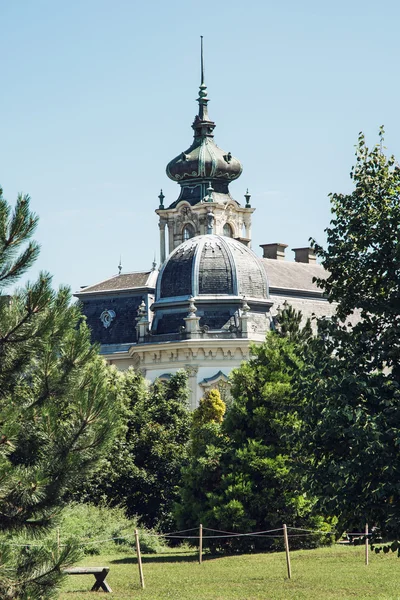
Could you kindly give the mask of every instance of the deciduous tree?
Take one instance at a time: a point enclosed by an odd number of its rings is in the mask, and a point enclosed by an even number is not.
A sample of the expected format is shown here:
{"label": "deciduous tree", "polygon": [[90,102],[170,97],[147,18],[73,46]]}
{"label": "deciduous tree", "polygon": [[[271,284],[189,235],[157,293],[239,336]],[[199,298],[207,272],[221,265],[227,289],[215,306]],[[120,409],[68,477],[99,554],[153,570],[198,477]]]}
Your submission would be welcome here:
{"label": "deciduous tree", "polygon": [[180,483],[181,469],[186,464],[191,418],[188,403],[187,375],[183,370],[172,376],[168,382],[157,381],[149,387],[142,375],[131,369],[122,374],[122,382],[124,391],[122,428],[115,440],[111,451],[84,491],[79,494],[80,498],[96,502],[104,499],[109,505],[124,505],[129,516],[137,515],[141,523],[149,527],[159,526],[163,531],[170,531],[173,526],[172,508],[177,496],[177,487]]}
{"label": "deciduous tree", "polygon": [[338,515],[342,528],[360,527],[366,522],[377,525],[389,535],[398,534],[400,527],[400,311],[400,168],[394,157],[387,157],[383,151],[383,133],[381,129],[380,143],[371,150],[366,146],[364,136],[360,134],[356,155],[356,164],[350,173],[355,189],[349,194],[331,194],[333,217],[327,231],[327,248],[315,244],[316,253],[330,274],[327,279],[318,282],[331,301],[337,302],[337,318],[320,321],[320,336],[309,345],[305,358],[306,368],[302,373],[300,392],[305,398],[301,436],[304,450],[312,460],[308,479],[310,488],[320,499],[320,503],[326,512]]}

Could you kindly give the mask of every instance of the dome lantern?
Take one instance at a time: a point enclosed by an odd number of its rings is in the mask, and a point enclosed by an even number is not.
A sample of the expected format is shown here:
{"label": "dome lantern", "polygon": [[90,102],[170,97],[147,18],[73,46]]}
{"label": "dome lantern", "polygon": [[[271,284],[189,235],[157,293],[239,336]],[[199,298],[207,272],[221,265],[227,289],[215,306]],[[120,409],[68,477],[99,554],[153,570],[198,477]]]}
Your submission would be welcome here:
{"label": "dome lantern", "polygon": [[[211,183],[216,193],[214,201],[225,202],[231,199],[228,187],[229,183],[239,177],[242,172],[242,165],[232,154],[221,149],[214,142],[214,133],[215,124],[208,115],[208,93],[204,78],[203,39],[201,35],[201,81],[197,101],[199,105],[198,112],[192,125],[194,132],[194,139],[192,145],[186,150],[182,152],[167,165],[166,172],[169,178],[179,183],[182,189],[179,199],[168,208],[172,208],[180,200],[186,198],[185,187],[191,186],[190,202],[192,205],[202,201],[206,194],[207,188]],[[193,193],[194,183],[198,189]]]}

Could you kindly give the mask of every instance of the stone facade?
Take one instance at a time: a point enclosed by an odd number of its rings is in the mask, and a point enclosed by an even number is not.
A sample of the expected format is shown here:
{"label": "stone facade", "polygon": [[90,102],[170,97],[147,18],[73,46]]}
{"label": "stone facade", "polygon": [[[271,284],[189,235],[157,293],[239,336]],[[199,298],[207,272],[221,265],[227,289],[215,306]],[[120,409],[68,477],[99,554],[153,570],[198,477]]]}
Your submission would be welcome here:
{"label": "stone facade", "polygon": [[246,240],[251,246],[251,216],[255,209],[250,207],[241,207],[230,197],[225,205],[214,201],[201,202],[193,206],[187,201],[181,201],[175,206],[164,209],[158,209],[160,237],[160,251],[161,263],[163,263],[166,257],[170,253],[185,240],[185,236],[190,237],[212,233],[225,236],[227,231],[232,238]]}

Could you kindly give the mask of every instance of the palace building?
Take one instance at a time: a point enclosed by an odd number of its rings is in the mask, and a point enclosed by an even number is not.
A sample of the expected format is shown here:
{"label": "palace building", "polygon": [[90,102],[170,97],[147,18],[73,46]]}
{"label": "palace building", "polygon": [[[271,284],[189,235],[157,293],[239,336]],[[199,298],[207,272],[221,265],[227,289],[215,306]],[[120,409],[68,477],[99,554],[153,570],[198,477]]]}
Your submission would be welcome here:
{"label": "palace building", "polygon": [[251,220],[254,209],[247,191],[242,204],[232,197],[228,185],[242,174],[242,164],[232,154],[219,148],[214,141],[215,124],[208,115],[208,97],[202,67],[197,114],[192,125],[194,136],[192,145],[168,163],[166,170],[168,177],[179,184],[179,195],[172,204],[164,207],[164,195],[160,192],[158,209],[161,265],[144,272],[120,273],[93,285],[85,287],[75,294],[80,301],[94,340],[100,344],[103,357],[119,369],[137,368],[152,382],[157,378],[166,379],[179,369],[187,370],[191,394],[191,405],[194,409],[206,390],[217,387],[224,393],[228,388],[228,377],[231,370],[249,358],[249,347],[252,342],[262,342],[275,321],[274,317],[285,302],[302,311],[304,318],[332,314],[334,309],[313,281],[313,277],[324,277],[324,269],[318,265],[312,248],[295,248],[295,262],[285,260],[286,243],[262,243],[262,257],[252,250]]}

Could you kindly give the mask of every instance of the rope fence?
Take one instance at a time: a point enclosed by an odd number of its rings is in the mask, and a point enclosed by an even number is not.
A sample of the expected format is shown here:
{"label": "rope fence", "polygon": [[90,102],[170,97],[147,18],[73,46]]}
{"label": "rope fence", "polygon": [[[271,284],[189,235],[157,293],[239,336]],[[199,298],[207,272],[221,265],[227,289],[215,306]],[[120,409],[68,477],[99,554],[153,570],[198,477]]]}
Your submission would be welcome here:
{"label": "rope fence", "polygon": [[[150,533],[146,532],[146,536],[167,539],[215,539],[238,538],[248,537],[267,538],[271,539],[284,537],[283,531],[284,527],[273,529],[242,533],[219,530],[202,526],[203,531],[219,533],[223,535],[179,535],[194,531],[198,531],[198,528],[186,529],[169,533]],[[287,525],[288,537],[300,537],[312,535],[337,535],[336,531],[311,530],[288,526]],[[79,545],[99,544],[108,542],[135,538],[135,533],[100,539],[92,539],[84,538],[76,540]],[[33,542],[17,543],[1,542],[1,545],[13,547],[26,547],[30,546],[35,547],[43,546],[43,543],[31,543]],[[372,533],[365,533],[351,532],[346,535],[353,537],[367,535],[371,537]],[[305,532],[300,534],[294,533],[290,531],[300,531]],[[59,527],[57,530],[57,539],[59,542]],[[281,534],[269,535],[267,534],[281,532]],[[67,545],[59,543],[60,548]]]}
{"label": "rope fence", "polygon": [[[276,539],[283,538],[284,543],[287,567],[287,575],[290,580],[291,576],[291,565],[290,558],[289,539],[317,535],[337,535],[336,530],[328,531],[307,529],[296,527],[288,526],[284,523],[281,528],[244,533],[232,532],[205,527],[201,524],[197,527],[176,531],[169,533],[146,533],[147,536],[160,538],[166,540],[171,539],[194,540],[198,540],[199,556],[198,564],[202,564],[203,550],[203,540],[212,540],[232,538],[247,538],[247,537]],[[140,546],[140,539],[139,530],[135,529],[135,533],[122,536],[118,536],[102,539],[92,539],[83,538],[76,541],[79,545],[84,546],[98,544],[102,544],[113,541],[124,540],[134,538],[139,572],[140,584],[143,590],[145,586],[144,582],[143,567]],[[366,524],[364,532],[352,532],[346,533],[349,539],[360,537],[365,539],[365,564],[369,565],[369,540],[373,533],[368,531],[368,524]],[[37,543],[11,543],[5,542],[0,544],[12,547],[43,547],[43,544]],[[59,555],[61,548],[66,546],[66,544],[61,544],[60,528],[57,528],[57,550]],[[215,535],[204,535],[204,532],[211,532]],[[198,530],[198,535],[188,535],[197,532]]]}

